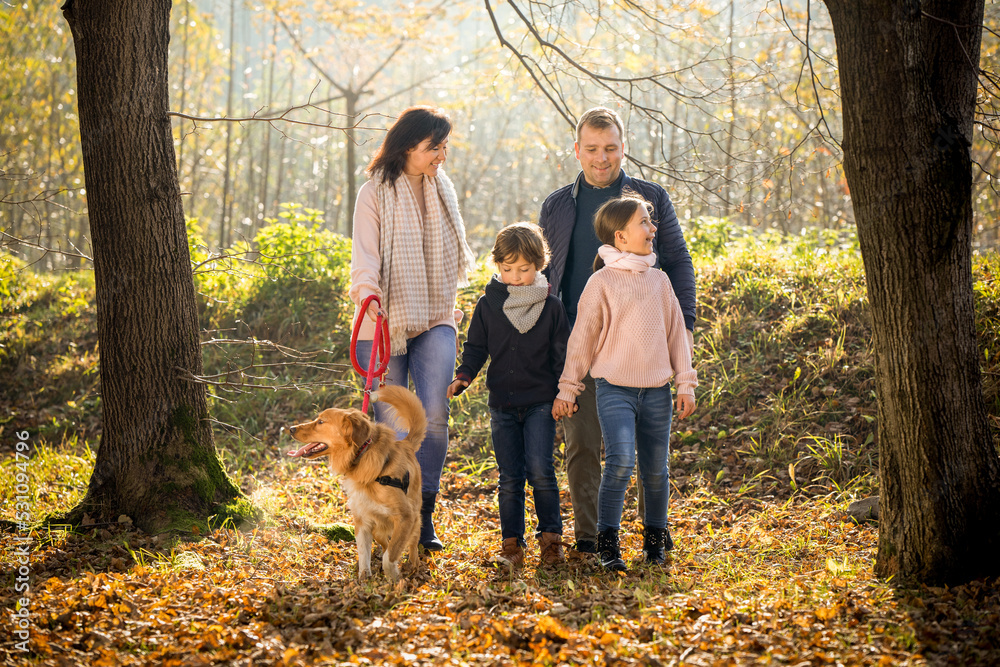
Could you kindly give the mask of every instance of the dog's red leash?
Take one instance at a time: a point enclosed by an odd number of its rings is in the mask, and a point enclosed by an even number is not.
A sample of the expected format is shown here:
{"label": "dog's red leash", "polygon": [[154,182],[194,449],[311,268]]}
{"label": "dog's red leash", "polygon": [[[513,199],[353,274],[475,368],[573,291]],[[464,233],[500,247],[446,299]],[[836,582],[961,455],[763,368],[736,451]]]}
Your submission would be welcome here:
{"label": "dog's red leash", "polygon": [[[357,349],[358,336],[363,319],[367,314],[368,305],[374,300],[381,312],[381,301],[375,294],[366,298],[358,312],[357,318],[354,325],[350,348],[350,353],[352,364],[357,373],[366,378],[362,411],[367,413],[373,386],[373,380],[377,375],[380,386],[388,366],[390,355],[390,339],[387,319],[380,314],[377,317],[372,349],[367,369],[361,367],[357,359]],[[376,356],[380,359],[380,364],[376,370]]]}

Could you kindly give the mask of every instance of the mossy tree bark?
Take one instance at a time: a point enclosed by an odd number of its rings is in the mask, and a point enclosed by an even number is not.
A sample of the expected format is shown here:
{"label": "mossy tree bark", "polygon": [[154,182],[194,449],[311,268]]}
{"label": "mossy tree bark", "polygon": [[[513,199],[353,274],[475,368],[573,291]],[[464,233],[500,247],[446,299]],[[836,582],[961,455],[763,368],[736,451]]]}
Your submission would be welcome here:
{"label": "mossy tree bark", "polygon": [[94,263],[104,430],[86,497],[70,515],[71,520],[85,513],[111,522],[124,513],[140,528],[157,531],[171,525],[187,528],[234,501],[242,504],[240,491],[226,475],[214,446],[204,386],[181,379],[185,370],[198,375],[202,369],[195,295],[170,124],[167,67],[171,0],[68,0],[62,8],[72,31],[77,61],[77,96]]}
{"label": "mossy tree bark", "polygon": [[971,271],[972,205],[972,167],[970,153],[977,88],[983,0],[864,2],[853,0],[826,0],[833,22],[838,57],[844,125],[844,167],[851,190],[873,319],[879,418],[880,529],[876,575],[929,583],[953,583],[1000,572],[1000,464],[991,436],[981,387]]}

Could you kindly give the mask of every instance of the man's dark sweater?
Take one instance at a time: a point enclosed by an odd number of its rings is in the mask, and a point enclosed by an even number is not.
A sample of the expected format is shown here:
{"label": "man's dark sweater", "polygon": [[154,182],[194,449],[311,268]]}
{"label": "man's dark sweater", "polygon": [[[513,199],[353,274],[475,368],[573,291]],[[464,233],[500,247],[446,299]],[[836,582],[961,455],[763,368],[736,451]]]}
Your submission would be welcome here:
{"label": "man's dark sweater", "polygon": [[547,296],[542,311],[533,327],[523,334],[518,331],[502,311],[502,305],[493,304],[484,294],[478,301],[470,323],[461,366],[456,371],[456,378],[471,383],[489,358],[486,381],[489,392],[488,406],[497,409],[521,408],[540,403],[552,402],[558,392],[558,381],[563,369],[569,333],[569,327],[562,302],[554,296]]}
{"label": "man's dark sweater", "polygon": [[596,234],[593,223],[597,210],[606,202],[621,195],[624,171],[614,183],[604,188],[595,188],[582,179],[576,200],[576,218],[570,241],[570,246],[564,274],[561,283],[561,296],[571,326],[575,323],[577,304],[589,279],[593,272],[593,262],[601,243]]}

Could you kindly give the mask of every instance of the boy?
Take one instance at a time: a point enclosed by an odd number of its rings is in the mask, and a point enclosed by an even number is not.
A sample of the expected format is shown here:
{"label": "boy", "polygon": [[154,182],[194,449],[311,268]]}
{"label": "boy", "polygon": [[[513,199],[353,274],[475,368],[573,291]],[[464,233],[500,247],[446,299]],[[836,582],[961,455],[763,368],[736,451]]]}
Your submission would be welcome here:
{"label": "boy", "polygon": [[551,410],[564,364],[569,328],[562,302],[549,294],[548,284],[542,273],[550,255],[539,226],[521,221],[504,228],[498,235],[491,255],[500,275],[494,275],[477,304],[470,323],[461,364],[448,391],[449,399],[463,392],[490,358],[486,381],[489,392],[493,446],[500,476],[498,497],[503,545],[497,561],[513,568],[523,566],[525,541],[525,480],[532,485],[537,520],[541,565],[553,565],[564,562],[559,496],[553,459],[555,424]]}

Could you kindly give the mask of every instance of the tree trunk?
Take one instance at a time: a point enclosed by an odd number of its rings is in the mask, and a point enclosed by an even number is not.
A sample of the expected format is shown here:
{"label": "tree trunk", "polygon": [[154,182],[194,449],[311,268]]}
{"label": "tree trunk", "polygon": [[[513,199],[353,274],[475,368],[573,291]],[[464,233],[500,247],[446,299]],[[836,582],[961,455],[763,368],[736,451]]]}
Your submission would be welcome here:
{"label": "tree trunk", "polygon": [[873,319],[879,418],[880,528],[876,575],[908,582],[953,583],[1000,572],[1000,465],[990,432],[981,388],[971,269],[971,144],[984,2],[863,2],[827,0],[836,37],[844,120],[844,165],[852,196]]}
{"label": "tree trunk", "polygon": [[[184,5],[183,38],[181,60],[181,74],[180,89],[179,112],[188,114],[186,96],[188,85],[187,77],[188,65],[188,52],[190,29],[190,12],[192,0],[185,0]],[[177,156],[178,174],[182,173],[184,143],[183,138],[183,132],[178,143]]]}
{"label": "tree trunk", "polygon": [[[225,165],[222,201],[222,209],[220,213],[220,225],[219,250],[230,247],[231,231],[234,227],[232,219],[232,207],[233,195],[230,190],[231,186],[233,169],[231,157],[232,133],[232,123],[227,122],[225,133]],[[226,114],[227,118],[233,118],[233,95],[235,75],[235,0],[230,0],[229,47],[229,60]]]}
{"label": "tree trunk", "polygon": [[240,492],[225,473],[215,449],[208,414],[205,386],[181,379],[184,373],[202,374],[195,295],[170,125],[167,73],[170,0],[70,0],[62,7],[73,34],[77,60],[77,95],[94,262],[104,430],[86,497],[69,515],[72,522],[87,512],[99,520],[114,521],[124,513],[141,529],[187,528],[208,516],[248,508]]}
{"label": "tree trunk", "polygon": [[[323,145],[324,150],[322,207],[327,227],[336,233],[339,229],[339,220],[336,212],[331,210],[331,193],[333,189],[334,175],[334,163],[335,149],[332,135],[328,134],[328,139]],[[332,99],[334,95],[333,85],[328,83],[328,99]]]}
{"label": "tree trunk", "polygon": [[[357,180],[356,133],[354,129],[347,129],[345,145],[346,151],[346,159],[345,172],[347,188],[346,195],[346,225],[345,236],[353,237],[353,218],[357,189],[356,178]],[[350,89],[345,94],[345,109],[348,127],[352,128],[358,121],[357,105],[360,93]]]}
{"label": "tree trunk", "polygon": [[723,199],[723,217],[728,219],[732,212],[732,196],[735,192],[736,179],[734,166],[733,147],[734,137],[737,127],[737,105],[735,85],[735,55],[734,50],[735,32],[734,28],[735,8],[735,0],[731,0],[729,5],[728,30],[728,48],[727,59],[730,112],[730,120],[726,141],[724,174],[722,182],[724,190]]}
{"label": "tree trunk", "polygon": [[[263,217],[268,216],[276,216],[277,212],[273,208],[268,200],[269,196],[268,188],[270,175],[271,135],[269,127],[265,127],[263,134],[264,154],[262,170],[261,191],[259,203],[255,208],[253,234],[254,238],[257,232],[263,225]],[[269,109],[274,102],[274,88],[275,66],[278,55],[277,42],[278,24],[276,20],[273,27],[271,49],[263,51],[269,54],[270,61],[266,97],[266,105]]]}
{"label": "tree trunk", "polygon": [[[289,167],[286,163],[286,150],[288,143],[288,139],[283,137],[280,146],[278,162],[278,168],[277,181],[272,209],[272,216],[277,217],[279,213],[280,204],[285,202],[283,191],[284,178],[286,171]],[[295,88],[294,84],[295,78],[295,61],[292,59],[288,79],[289,86],[288,107],[294,106],[294,100]]]}

